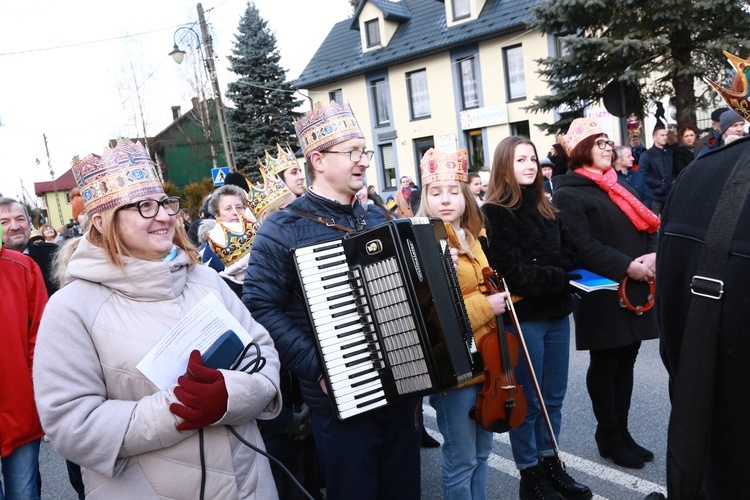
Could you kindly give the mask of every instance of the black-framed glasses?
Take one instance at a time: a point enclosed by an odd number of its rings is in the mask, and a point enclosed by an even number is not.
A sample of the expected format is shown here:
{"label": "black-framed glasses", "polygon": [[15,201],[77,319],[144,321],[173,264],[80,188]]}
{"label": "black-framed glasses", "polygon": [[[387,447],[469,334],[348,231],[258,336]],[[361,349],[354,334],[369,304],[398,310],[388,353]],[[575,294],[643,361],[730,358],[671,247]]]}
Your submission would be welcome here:
{"label": "black-framed glasses", "polygon": [[151,199],[147,199],[124,205],[118,208],[121,210],[131,208],[137,208],[140,215],[144,218],[154,218],[158,213],[160,207],[163,207],[166,213],[171,216],[176,215],[180,207],[180,197],[168,197],[160,201]]}
{"label": "black-framed glasses", "polygon": [[596,144],[599,148],[599,149],[605,150],[607,145],[608,146],[613,149],[615,144],[613,140],[602,139],[598,139],[597,141],[596,139]]}
{"label": "black-framed glasses", "polygon": [[321,152],[327,153],[348,154],[350,161],[355,162],[355,163],[360,161],[363,155],[367,156],[368,161],[372,159],[374,155],[374,151],[370,150],[360,150],[342,151],[324,150]]}

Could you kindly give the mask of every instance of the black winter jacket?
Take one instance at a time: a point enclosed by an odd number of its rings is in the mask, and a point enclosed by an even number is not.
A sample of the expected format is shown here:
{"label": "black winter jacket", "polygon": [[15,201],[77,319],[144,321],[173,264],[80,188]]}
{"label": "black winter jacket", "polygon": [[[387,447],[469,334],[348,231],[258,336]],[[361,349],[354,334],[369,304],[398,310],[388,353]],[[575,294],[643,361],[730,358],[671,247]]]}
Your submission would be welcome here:
{"label": "black winter jacket", "polygon": [[298,377],[303,399],[311,409],[328,413],[333,411],[329,398],[321,391],[318,379],[322,374],[322,367],[304,303],[299,281],[291,252],[293,248],[345,236],[344,232],[321,223],[294,215],[289,209],[333,219],[338,224],[355,230],[358,221],[365,221],[368,229],[386,221],[384,214],[374,205],[367,211],[357,200],[354,205],[344,205],[324,198],[309,190],[306,195],[294,201],[284,210],[273,214],[263,222],[254,241],[243,289],[243,300],[255,319],[269,331],[273,339],[281,361],[282,369],[288,369]]}
{"label": "black winter jacket", "polygon": [[[748,438],[746,432],[747,416],[750,411],[750,401],[747,397],[747,373],[750,338],[748,334],[748,313],[750,303],[750,198],[735,200],[741,207],[741,213],[730,244],[724,283],[724,295],[715,305],[721,308],[721,323],[718,333],[718,345],[713,400],[705,400],[713,409],[704,481],[707,498],[732,498],[745,489],[750,458],[747,453]],[[673,189],[662,214],[657,262],[658,283],[656,308],[661,328],[661,346],[662,358],[671,378],[676,375],[679,363],[683,337],[692,298],[690,284],[695,274],[709,224],[725,182],[741,154],[750,149],[750,138],[742,138],[700,157],[683,171]]]}
{"label": "black winter jacket", "polygon": [[[656,233],[651,234],[636,229],[621,209],[612,201],[607,193],[601,189],[591,180],[570,170],[567,175],[556,178],[555,205],[560,211],[559,216],[565,226],[571,233],[579,250],[580,267],[618,282],[624,277],[631,262],[637,257],[656,251]],[[627,346],[636,342],[657,337],[655,317],[653,309],[639,316],[633,312],[620,307],[617,291],[603,291],[577,294],[574,304],[574,315],[576,327],[576,344],[578,350],[602,349]],[[642,304],[646,302],[648,287],[647,283],[630,281],[628,285],[628,296],[632,304]],[[619,183],[635,196],[637,195],[632,187],[618,179]]]}
{"label": "black winter jacket", "polygon": [[525,298],[514,304],[520,321],[542,318],[565,316],[571,313],[573,307],[565,273],[577,267],[577,250],[571,236],[558,219],[550,220],[543,217],[536,208],[537,196],[533,187],[522,188],[523,198],[522,206],[514,211],[486,202],[482,207],[486,217],[489,246],[487,257],[491,267],[504,277],[512,294]]}
{"label": "black winter jacket", "polygon": [[667,146],[663,149],[653,146],[641,155],[638,165],[639,170],[643,171],[646,183],[650,191],[651,197],[654,201],[665,201],[671,188],[673,180],[674,160],[674,153],[671,147]]}

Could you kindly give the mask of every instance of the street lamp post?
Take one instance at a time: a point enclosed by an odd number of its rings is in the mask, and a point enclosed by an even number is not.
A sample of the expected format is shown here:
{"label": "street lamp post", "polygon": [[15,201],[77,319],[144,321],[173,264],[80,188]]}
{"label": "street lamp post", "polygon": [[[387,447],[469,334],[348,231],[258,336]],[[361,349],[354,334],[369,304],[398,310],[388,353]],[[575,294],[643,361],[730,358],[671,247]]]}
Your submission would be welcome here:
{"label": "street lamp post", "polygon": [[[203,43],[205,49],[204,62],[208,70],[210,79],[212,84],[213,92],[217,110],[217,115],[227,164],[231,172],[236,172],[236,167],[235,160],[231,142],[231,138],[226,117],[226,111],[221,97],[221,93],[216,72],[211,38],[208,33],[207,25],[205,20],[204,13],[201,3],[197,3],[197,8]],[[175,36],[173,51],[169,53],[177,64],[181,64],[185,56],[185,52],[179,49]],[[175,30],[174,36],[180,29],[187,29],[197,36],[200,50],[200,45],[201,37],[191,27],[182,27]]]}
{"label": "street lamp post", "polygon": [[[63,214],[61,207],[56,181],[50,158],[47,141],[46,134],[43,134],[45,146],[46,153],[48,162],[49,172],[52,179],[52,184],[60,221],[60,225],[64,225]],[[37,157],[36,162],[37,166],[40,164],[40,160]]]}

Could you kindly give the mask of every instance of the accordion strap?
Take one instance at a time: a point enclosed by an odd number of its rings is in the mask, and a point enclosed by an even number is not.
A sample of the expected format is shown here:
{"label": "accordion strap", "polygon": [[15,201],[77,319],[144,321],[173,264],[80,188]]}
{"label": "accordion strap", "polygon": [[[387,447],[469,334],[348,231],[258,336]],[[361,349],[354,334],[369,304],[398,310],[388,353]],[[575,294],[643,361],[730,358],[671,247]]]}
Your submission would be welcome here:
{"label": "accordion strap", "polygon": [[316,216],[309,213],[289,208],[285,210],[287,210],[297,216],[311,220],[327,226],[347,232],[355,232],[355,230],[348,227],[337,224],[333,218],[325,218],[321,216]]}

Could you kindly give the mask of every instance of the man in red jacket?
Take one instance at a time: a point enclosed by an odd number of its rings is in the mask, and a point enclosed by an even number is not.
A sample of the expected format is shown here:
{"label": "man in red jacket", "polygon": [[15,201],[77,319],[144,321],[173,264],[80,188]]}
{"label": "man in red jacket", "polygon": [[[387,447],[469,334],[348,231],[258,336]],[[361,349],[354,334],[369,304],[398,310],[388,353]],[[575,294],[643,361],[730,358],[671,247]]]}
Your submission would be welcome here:
{"label": "man in red jacket", "polygon": [[40,268],[31,258],[21,253],[2,247],[2,227],[0,224],[0,298],[0,317],[2,321],[0,332],[0,460],[2,464],[2,480],[0,484],[0,498],[38,499],[37,480],[40,440],[43,434],[33,397],[32,376],[32,364],[37,332],[44,308],[48,297]]}

